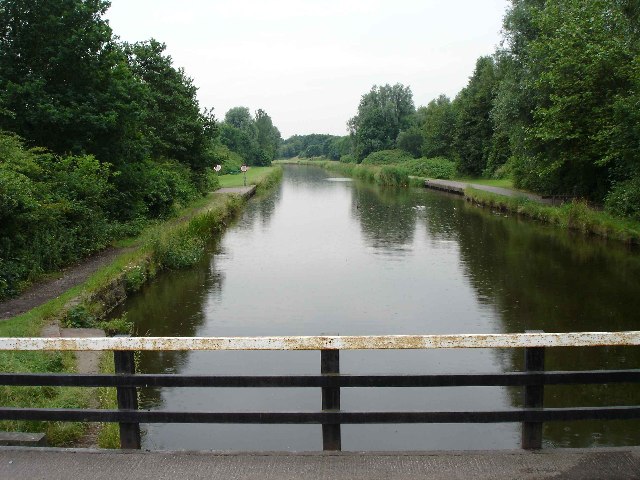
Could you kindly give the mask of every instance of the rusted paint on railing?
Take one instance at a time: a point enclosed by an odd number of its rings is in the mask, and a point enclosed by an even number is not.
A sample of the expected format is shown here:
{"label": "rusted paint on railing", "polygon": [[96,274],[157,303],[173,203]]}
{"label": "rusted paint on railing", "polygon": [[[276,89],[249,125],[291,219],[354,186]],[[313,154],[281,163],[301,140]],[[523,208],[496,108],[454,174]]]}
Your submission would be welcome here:
{"label": "rusted paint on railing", "polygon": [[0,338],[0,351],[46,350],[99,351],[122,350],[149,351],[234,350],[324,350],[328,349],[351,350],[423,349],[556,347],[578,347],[640,345],[640,331],[616,332],[529,333],[509,334],[461,334],[439,335],[386,335],[364,336],[281,336],[259,337],[118,337],[96,338]]}

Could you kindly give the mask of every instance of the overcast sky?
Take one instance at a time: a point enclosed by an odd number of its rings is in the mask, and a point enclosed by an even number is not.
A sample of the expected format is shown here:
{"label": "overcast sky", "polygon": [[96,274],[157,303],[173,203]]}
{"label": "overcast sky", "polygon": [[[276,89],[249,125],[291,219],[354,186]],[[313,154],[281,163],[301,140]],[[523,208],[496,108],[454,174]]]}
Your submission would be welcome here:
{"label": "overcast sky", "polygon": [[499,43],[502,18],[507,6],[506,0],[149,0],[114,0],[106,16],[114,32],[123,40],[131,42],[154,38],[165,43],[176,67],[183,67],[199,89],[198,97],[201,107],[213,108],[217,118],[221,119],[230,107],[246,106],[253,112],[261,107],[270,115],[284,138],[297,134],[315,133],[346,134],[346,121],[356,113],[360,98],[374,85],[401,83],[411,87],[416,106],[425,105],[441,93],[454,97],[465,85],[479,56],[491,54]]}

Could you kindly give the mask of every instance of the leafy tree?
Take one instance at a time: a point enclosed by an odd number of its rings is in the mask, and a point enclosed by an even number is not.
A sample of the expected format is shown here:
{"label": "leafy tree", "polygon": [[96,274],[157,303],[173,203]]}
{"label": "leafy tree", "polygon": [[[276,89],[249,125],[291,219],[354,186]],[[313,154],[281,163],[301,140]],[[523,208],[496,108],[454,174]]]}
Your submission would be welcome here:
{"label": "leafy tree", "polygon": [[416,124],[421,125],[424,138],[422,148],[422,155],[426,157],[443,157],[451,159],[455,158],[453,147],[456,117],[455,109],[450,99],[445,95],[441,95],[436,99],[430,101],[426,107],[420,107],[416,114]]}
{"label": "leafy tree", "polygon": [[138,114],[140,110],[138,90],[121,48],[114,42],[109,24],[102,17],[110,3],[103,0],[4,0],[0,5],[0,86],[4,114],[0,116],[0,127],[17,133],[33,145],[44,146],[57,153],[93,153],[102,160],[117,163],[139,152],[137,141]]}
{"label": "leafy tree", "polygon": [[411,154],[415,158],[420,157],[422,151],[424,140],[424,136],[420,126],[414,125],[405,130],[400,132],[396,141],[397,147]]}
{"label": "leafy tree", "polygon": [[459,93],[455,100],[457,113],[455,135],[455,147],[458,158],[458,169],[461,173],[478,176],[486,170],[492,150],[494,128],[493,121],[490,115],[497,86],[497,80],[495,63],[491,57],[480,57],[477,61],[476,66],[467,86]]}
{"label": "leafy tree", "polygon": [[338,160],[342,157],[351,153],[352,148],[351,145],[351,140],[349,136],[343,136],[341,137],[332,137],[328,139],[325,143],[325,148],[324,153],[329,159],[334,160]]}
{"label": "leafy tree", "polygon": [[400,84],[392,86],[386,85],[378,87],[374,85],[369,93],[362,96],[358,109],[358,114],[348,121],[348,126],[352,140],[356,157],[361,160],[372,152],[394,148],[398,134],[409,126],[411,117],[415,110],[411,89]]}
{"label": "leafy tree", "polygon": [[299,155],[302,157],[310,158],[314,157],[318,157],[323,155],[323,149],[322,145],[315,144],[311,144],[313,145],[308,146],[302,154]]}
{"label": "leafy tree", "polygon": [[281,139],[280,131],[274,126],[271,118],[264,110],[259,109],[253,118],[247,107],[234,107],[225,114],[225,120],[220,126],[220,141],[232,151],[238,153],[249,165],[269,165],[276,155]]}
{"label": "leafy tree", "polygon": [[197,90],[190,78],[185,75],[184,71],[173,67],[171,57],[164,54],[166,45],[152,39],[145,42],[124,45],[130,68],[143,89],[144,135],[147,142],[150,156],[154,158],[171,158],[199,170],[209,166],[211,162],[206,153],[209,145],[216,135],[215,121],[211,115],[201,113],[196,96]]}
{"label": "leafy tree", "polygon": [[264,110],[260,109],[255,113],[255,123],[257,131],[257,139],[258,147],[261,152],[262,161],[261,165],[270,165],[272,160],[275,158],[278,147],[282,139],[279,130],[274,126],[271,118]]}
{"label": "leafy tree", "polygon": [[510,132],[511,147],[514,153],[514,172],[517,185],[542,191],[583,195],[598,200],[602,199],[614,181],[621,181],[638,174],[639,115],[637,105],[640,88],[640,4],[631,0],[595,0],[587,2],[576,0],[545,2],[537,0],[514,0],[505,20],[506,47],[501,54],[508,59],[509,72],[500,88],[496,106],[496,116],[500,127]]}

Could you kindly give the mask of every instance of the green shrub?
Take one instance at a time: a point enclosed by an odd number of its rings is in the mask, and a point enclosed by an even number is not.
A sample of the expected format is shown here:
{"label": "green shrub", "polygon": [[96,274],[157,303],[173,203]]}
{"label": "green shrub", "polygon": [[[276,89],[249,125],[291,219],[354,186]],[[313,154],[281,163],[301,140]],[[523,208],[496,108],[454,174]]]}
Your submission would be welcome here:
{"label": "green shrub", "polygon": [[121,334],[130,334],[133,332],[134,326],[132,322],[127,321],[126,314],[121,317],[117,318],[107,321],[98,322],[95,326],[105,331],[106,334],[111,336]]}
{"label": "green shrub", "polygon": [[626,217],[640,222],[640,176],[629,180],[616,184],[607,196],[605,200],[605,209],[614,216]]}
{"label": "green shrub", "polygon": [[451,179],[455,178],[457,173],[455,163],[443,157],[436,157],[434,158],[425,158],[413,159],[403,163],[401,168],[406,169],[407,175],[440,179]]}
{"label": "green shrub", "polygon": [[350,154],[346,154],[348,155],[342,155],[339,160],[342,163],[353,164],[357,163],[357,160],[355,156]]}
{"label": "green shrub", "polygon": [[407,162],[413,158],[410,154],[402,150],[397,149],[395,150],[383,150],[372,153],[362,160],[362,164],[367,165],[388,165]]}
{"label": "green shrub", "polygon": [[78,305],[71,308],[66,314],[62,321],[63,326],[70,328],[90,328],[94,326],[96,319],[94,315],[89,311],[85,305]]}

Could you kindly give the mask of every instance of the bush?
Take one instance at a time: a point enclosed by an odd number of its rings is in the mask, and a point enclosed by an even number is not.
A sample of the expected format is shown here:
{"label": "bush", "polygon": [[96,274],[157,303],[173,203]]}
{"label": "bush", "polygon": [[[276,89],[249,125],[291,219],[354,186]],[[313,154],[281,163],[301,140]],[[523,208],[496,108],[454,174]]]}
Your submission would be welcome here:
{"label": "bush", "polygon": [[355,156],[350,154],[348,154],[340,157],[339,161],[342,163],[353,164],[357,163],[357,160]]}
{"label": "bush", "polygon": [[605,209],[614,216],[626,217],[640,222],[640,176],[632,179],[616,184],[606,197],[605,202]]}
{"label": "bush", "polygon": [[407,152],[400,150],[383,150],[369,154],[362,162],[362,164],[369,165],[390,165],[399,163],[403,163],[414,158]]}
{"label": "bush", "polygon": [[433,158],[421,158],[407,161],[401,165],[408,175],[415,176],[439,179],[452,179],[456,177],[456,168],[455,163],[443,157],[437,157]]}

